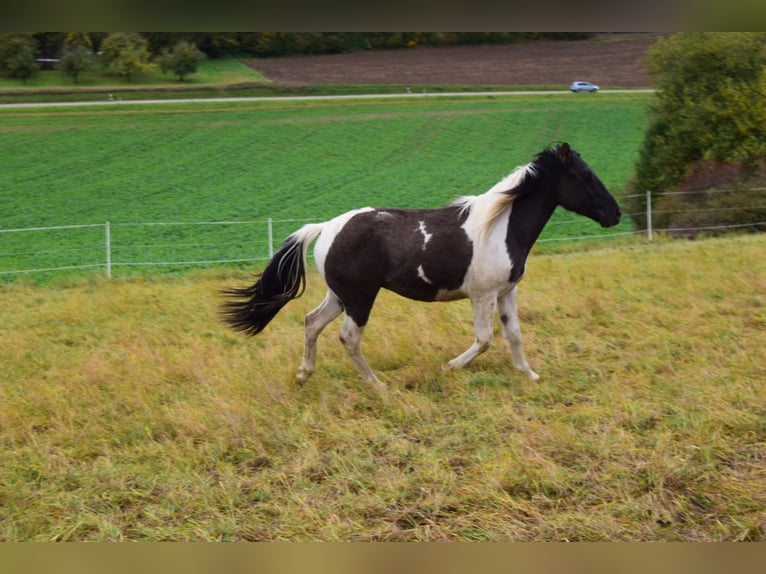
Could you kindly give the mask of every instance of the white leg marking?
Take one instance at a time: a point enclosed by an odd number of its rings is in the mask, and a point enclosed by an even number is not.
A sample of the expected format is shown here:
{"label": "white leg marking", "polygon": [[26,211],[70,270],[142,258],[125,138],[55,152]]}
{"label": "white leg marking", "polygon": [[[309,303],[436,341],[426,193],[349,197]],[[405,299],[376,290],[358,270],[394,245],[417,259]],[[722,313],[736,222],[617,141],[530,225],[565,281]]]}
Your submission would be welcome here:
{"label": "white leg marking", "polygon": [[419,265],[417,270],[418,272],[418,277],[428,284],[432,284],[432,281],[426,277],[422,265]]}
{"label": "white leg marking", "polygon": [[318,337],[322,330],[334,319],[340,315],[342,308],[337,297],[333,292],[328,290],[327,294],[321,304],[305,316],[305,337],[303,361],[296,374],[296,379],[299,384],[303,384],[315,370],[316,356],[316,346]]}
{"label": "white leg marking", "polygon": [[493,293],[492,295],[472,300],[473,316],[475,335],[475,339],[473,345],[463,353],[448,363],[449,368],[460,368],[464,367],[474,359],[474,358],[488,349],[493,334],[492,329],[496,300],[496,297]]}
{"label": "white leg marking", "polygon": [[532,381],[538,381],[539,375],[533,371],[529,365],[522,348],[522,341],[520,325],[517,312],[517,287],[515,287],[508,293],[498,297],[498,308],[502,320],[504,336],[510,345],[515,368],[526,373]]}
{"label": "white leg marking", "polygon": [[419,230],[422,234],[424,239],[423,246],[423,250],[425,250],[427,244],[431,238],[432,238],[433,234],[427,232],[424,221],[420,221],[419,224]]}
{"label": "white leg marking", "polygon": [[378,379],[371,369],[362,353],[360,348],[363,331],[363,327],[359,327],[350,316],[345,314],[341,332],[340,338],[349,355],[365,381],[373,383],[378,389],[384,389],[385,387]]}

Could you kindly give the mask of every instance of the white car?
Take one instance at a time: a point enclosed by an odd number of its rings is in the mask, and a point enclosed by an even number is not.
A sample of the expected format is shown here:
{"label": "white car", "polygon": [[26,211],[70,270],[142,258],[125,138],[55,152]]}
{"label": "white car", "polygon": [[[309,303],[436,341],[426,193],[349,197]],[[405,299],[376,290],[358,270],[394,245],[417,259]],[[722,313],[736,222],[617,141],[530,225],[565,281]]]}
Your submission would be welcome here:
{"label": "white car", "polygon": [[584,81],[575,81],[570,85],[569,89],[573,92],[595,92],[599,91],[599,87],[592,83]]}

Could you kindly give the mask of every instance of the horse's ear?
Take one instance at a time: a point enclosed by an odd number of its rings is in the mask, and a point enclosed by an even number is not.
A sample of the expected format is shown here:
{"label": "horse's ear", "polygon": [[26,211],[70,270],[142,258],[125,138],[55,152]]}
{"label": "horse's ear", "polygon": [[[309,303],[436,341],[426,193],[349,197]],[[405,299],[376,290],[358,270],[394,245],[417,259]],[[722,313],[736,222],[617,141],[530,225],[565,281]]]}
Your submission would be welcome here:
{"label": "horse's ear", "polygon": [[571,148],[567,142],[561,144],[558,149],[559,156],[563,163],[567,163],[570,157]]}

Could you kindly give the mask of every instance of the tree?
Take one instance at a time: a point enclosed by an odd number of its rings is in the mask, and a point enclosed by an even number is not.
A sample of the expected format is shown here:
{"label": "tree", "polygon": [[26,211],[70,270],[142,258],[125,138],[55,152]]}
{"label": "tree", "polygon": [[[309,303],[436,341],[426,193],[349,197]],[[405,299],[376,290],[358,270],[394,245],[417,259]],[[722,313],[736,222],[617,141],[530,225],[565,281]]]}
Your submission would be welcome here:
{"label": "tree", "polygon": [[77,45],[71,48],[66,48],[60,60],[60,67],[63,72],[73,78],[74,83],[78,83],[80,75],[84,72],[92,70],[95,66],[95,59],[91,50],[81,45]]}
{"label": "tree", "polygon": [[204,35],[200,35],[195,41],[196,45],[204,52],[211,57],[224,57],[234,55],[240,51],[240,44],[238,34],[231,32],[217,32]]}
{"label": "tree", "polygon": [[[737,172],[746,177],[766,154],[766,33],[681,33],[659,40],[647,53],[647,62],[657,88],[656,99],[650,111],[650,121],[636,167],[636,175],[629,186],[629,192],[641,195],[628,206],[630,212],[642,212],[646,208],[643,194],[645,190],[659,192],[677,189],[700,162],[731,163],[744,167]],[[636,222],[643,226],[644,222],[639,215]]]}
{"label": "tree", "polygon": [[131,82],[136,75],[149,70],[153,67],[149,60],[150,56],[147,41],[137,33],[113,33],[106,37],[101,44],[101,59],[110,70],[119,75],[126,77],[127,81]]}
{"label": "tree", "polygon": [[157,59],[163,73],[171,71],[183,82],[185,77],[189,74],[195,73],[200,61],[205,58],[205,54],[199,50],[195,44],[185,41],[180,41],[174,45],[172,49],[165,48]]}
{"label": "tree", "polygon": [[70,32],[66,34],[64,42],[64,50],[73,49],[77,47],[83,47],[93,51],[94,47],[93,42],[89,34],[85,32]]}
{"label": "tree", "polygon": [[6,74],[11,77],[21,79],[24,84],[39,68],[39,65],[36,60],[36,43],[32,37],[26,34],[4,34],[0,39],[0,69]]}
{"label": "tree", "polygon": [[702,159],[721,161],[751,161],[766,152],[766,129],[763,85],[766,62],[766,36],[762,33],[683,33],[660,40],[648,53],[649,70],[658,89],[656,102],[650,114],[650,125],[637,168],[641,188],[661,190],[678,184],[691,164]]}
{"label": "tree", "polygon": [[65,38],[65,34],[60,32],[33,32],[28,35],[35,40],[35,52],[39,58],[52,59],[57,57],[61,52]]}

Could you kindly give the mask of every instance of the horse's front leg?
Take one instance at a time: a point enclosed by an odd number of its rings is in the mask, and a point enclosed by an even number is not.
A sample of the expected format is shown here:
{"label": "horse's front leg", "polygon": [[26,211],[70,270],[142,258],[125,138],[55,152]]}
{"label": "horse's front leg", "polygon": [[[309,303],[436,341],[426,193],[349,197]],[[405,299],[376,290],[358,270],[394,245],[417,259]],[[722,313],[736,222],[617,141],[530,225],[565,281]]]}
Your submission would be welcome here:
{"label": "horse's front leg", "polygon": [[539,380],[539,375],[533,371],[530,367],[523,351],[520,324],[518,319],[517,306],[517,287],[515,286],[511,291],[498,297],[498,307],[503,328],[503,333],[510,346],[515,368],[524,372],[534,381]]}
{"label": "horse's front leg", "polygon": [[473,318],[475,335],[474,342],[470,348],[457,357],[448,362],[448,366],[450,369],[463,367],[470,363],[474,358],[488,349],[493,335],[493,321],[496,302],[494,294],[490,296],[472,299]]}
{"label": "horse's front leg", "polygon": [[361,340],[364,327],[358,326],[353,318],[346,314],[341,330],[340,339],[352,360],[365,381],[372,383],[377,390],[381,391],[385,391],[386,387],[377,377],[371,369],[361,351]]}

